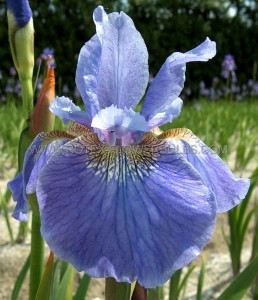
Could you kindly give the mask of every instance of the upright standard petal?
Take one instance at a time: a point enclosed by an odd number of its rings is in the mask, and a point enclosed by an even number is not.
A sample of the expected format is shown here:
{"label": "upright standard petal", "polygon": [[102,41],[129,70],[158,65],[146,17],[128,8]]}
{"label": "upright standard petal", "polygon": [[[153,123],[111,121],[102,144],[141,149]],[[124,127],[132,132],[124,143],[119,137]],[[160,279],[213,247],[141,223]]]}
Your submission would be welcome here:
{"label": "upright standard petal", "polygon": [[161,134],[158,138],[167,139],[173,142],[175,152],[182,152],[187,158],[187,159],[200,174],[204,182],[214,193],[216,197],[218,213],[226,212],[240,203],[245,197],[248,191],[250,184],[250,180],[236,177],[230,170],[224,161],[210,148],[206,145],[188,129],[175,129],[173,130],[169,130]]}
{"label": "upright standard petal", "polygon": [[[152,82],[147,92],[142,108],[141,113],[149,122],[154,116],[162,111],[169,105],[170,109],[172,109],[174,104],[176,107],[177,105],[176,101],[182,90],[184,85],[185,77],[186,63],[194,61],[206,61],[210,59],[215,56],[216,52],[216,43],[207,38],[204,42],[194,49],[185,53],[176,52],[169,56]],[[165,124],[167,121],[166,115],[162,124]]]}
{"label": "upright standard petal", "polygon": [[162,141],[157,139],[151,134],[147,134],[142,143],[136,146],[123,147],[104,145],[100,143],[96,134],[82,136],[64,145],[59,153],[54,154],[48,162],[39,179],[36,192],[38,197],[42,224],[41,231],[44,238],[57,256],[72,263],[79,271],[84,271],[94,277],[113,277],[118,281],[132,282],[136,279],[144,287],[149,288],[161,285],[170,278],[173,273],[194,259],[211,236],[216,216],[216,207],[212,192],[205,186],[199,174],[187,161],[183,155],[170,153],[170,146]]}
{"label": "upright standard petal", "polygon": [[183,103],[183,101],[179,98],[178,98],[175,100],[158,113],[151,118],[148,122],[149,127],[152,129],[173,121],[176,117],[180,114]]}
{"label": "upright standard petal", "polygon": [[116,13],[106,14],[102,6],[98,6],[94,12],[94,21],[96,25],[97,35],[92,38],[82,49],[79,58],[76,77],[77,86],[82,95],[85,104],[88,110],[96,114],[96,107],[93,111],[89,106],[92,103],[95,107],[98,100],[100,110],[113,104],[120,108],[134,108],[143,96],[147,85],[149,76],[148,71],[148,53],[144,42],[139,32],[136,30],[132,20],[124,13]]}
{"label": "upright standard petal", "polygon": [[100,109],[98,98],[98,90],[99,86],[98,79],[99,68],[101,59],[101,44],[97,35],[94,35],[82,48],[79,54],[78,62],[76,72],[76,78],[75,76],[76,85],[80,93],[87,111],[91,117],[95,116]]}

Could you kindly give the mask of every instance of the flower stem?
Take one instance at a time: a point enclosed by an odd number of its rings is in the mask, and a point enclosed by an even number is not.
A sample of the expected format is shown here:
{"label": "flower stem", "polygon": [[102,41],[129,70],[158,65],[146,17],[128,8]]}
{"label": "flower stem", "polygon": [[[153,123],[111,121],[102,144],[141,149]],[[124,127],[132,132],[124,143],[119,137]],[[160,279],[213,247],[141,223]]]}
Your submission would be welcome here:
{"label": "flower stem", "polygon": [[21,79],[21,90],[23,105],[24,109],[28,114],[29,117],[33,109],[33,89],[32,82],[31,78],[26,78],[28,79]]}
{"label": "flower stem", "polygon": [[137,281],[132,295],[131,300],[147,300],[147,289],[146,289],[140,285],[139,284]]}
{"label": "flower stem", "polygon": [[43,272],[44,266],[44,241],[41,236],[40,229],[41,222],[40,221],[40,213],[39,215],[37,200],[35,194],[29,197],[30,204],[32,208],[32,215],[31,238],[31,248],[30,271],[30,276],[29,299],[34,300],[36,296],[39,286]]}
{"label": "flower stem", "polygon": [[107,278],[106,280],[105,291],[105,300],[121,300],[121,299],[125,300],[129,300],[130,296],[131,286],[129,283],[121,282],[116,282],[115,279],[111,278]]}

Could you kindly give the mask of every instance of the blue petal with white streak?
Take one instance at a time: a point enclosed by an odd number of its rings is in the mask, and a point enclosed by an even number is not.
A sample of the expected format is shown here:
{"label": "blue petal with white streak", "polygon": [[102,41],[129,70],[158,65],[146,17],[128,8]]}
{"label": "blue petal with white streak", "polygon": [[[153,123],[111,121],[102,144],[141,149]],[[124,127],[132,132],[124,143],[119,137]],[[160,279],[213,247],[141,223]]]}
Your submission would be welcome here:
{"label": "blue petal with white streak", "polygon": [[79,91],[83,100],[85,106],[91,117],[93,117],[100,109],[98,99],[98,77],[99,67],[101,56],[101,44],[97,35],[94,35],[82,48],[79,54],[75,80],[77,88]]}
{"label": "blue petal with white streak", "polygon": [[183,103],[183,101],[179,98],[178,98],[169,104],[162,110],[151,118],[148,122],[149,127],[152,129],[160,126],[173,121],[176,117],[180,114]]}
{"label": "blue petal with white streak", "polygon": [[186,160],[183,155],[170,153],[168,145],[152,137],[146,138],[139,146],[115,147],[101,144],[94,135],[80,137],[64,145],[59,153],[53,155],[42,172],[37,187],[42,226],[41,233],[51,248],[58,257],[71,263],[80,271],[84,271],[93,277],[113,277],[118,281],[132,282],[136,279],[144,287],[149,288],[164,284],[174,272],[190,262],[199,254],[205,243],[209,240],[212,233],[216,216],[216,205],[213,194],[204,184],[199,174]]}
{"label": "blue petal with white streak", "polygon": [[[151,120],[157,114],[164,110],[168,105],[172,108],[173,104],[178,105],[177,100],[184,86],[186,65],[187,62],[198,61],[206,61],[210,59],[215,56],[216,52],[216,44],[207,37],[204,42],[194,49],[185,53],[176,52],[169,56],[152,82],[147,92],[142,108],[141,113],[146,119],[146,120],[151,122]],[[165,124],[167,119],[165,115],[163,123],[161,124]]]}
{"label": "blue petal with white streak", "polygon": [[132,20],[124,12],[107,14],[101,5],[94,10],[94,21],[96,25],[97,34],[84,46],[80,52],[76,74],[76,83],[88,111],[90,111],[92,117],[96,114],[98,109],[102,109],[110,106],[113,104],[120,108],[134,108],[143,96],[148,83],[149,74],[148,71],[148,52],[140,33],[136,30]]}

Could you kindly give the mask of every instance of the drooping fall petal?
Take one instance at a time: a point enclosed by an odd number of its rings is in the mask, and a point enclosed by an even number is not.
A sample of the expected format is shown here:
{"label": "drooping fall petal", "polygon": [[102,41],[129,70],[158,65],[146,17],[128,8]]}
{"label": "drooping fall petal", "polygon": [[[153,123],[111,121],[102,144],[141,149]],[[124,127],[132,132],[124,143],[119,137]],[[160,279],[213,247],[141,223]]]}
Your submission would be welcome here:
{"label": "drooping fall petal", "polygon": [[23,172],[20,172],[15,178],[8,182],[8,187],[12,193],[13,198],[16,203],[17,203],[13,213],[12,216],[16,219],[23,222],[28,221],[28,215],[29,207],[27,199],[25,195],[24,194],[23,181],[24,183],[23,176]]}
{"label": "drooping fall petal", "polygon": [[14,218],[21,221],[27,221],[29,208],[28,201],[26,194],[33,194],[36,190],[36,186],[37,182],[42,170],[46,164],[49,158],[64,144],[74,137],[73,135],[65,132],[57,131],[58,132],[47,133],[45,132],[38,135],[27,150],[25,156],[24,160],[23,171],[18,174],[14,179],[8,182],[8,187],[12,193],[14,201],[17,202],[13,215]]}
{"label": "drooping fall petal", "polygon": [[187,161],[183,155],[170,154],[170,146],[149,134],[139,146],[115,147],[101,144],[95,134],[91,134],[73,140],[62,146],[59,151],[52,156],[40,175],[36,192],[39,200],[42,222],[42,235],[57,256],[72,263],[80,271],[84,271],[94,277],[113,277],[118,281],[132,282],[137,279],[143,287],[152,287],[163,284],[175,271],[191,261],[199,254],[203,246],[209,239],[212,232],[216,215],[216,206],[213,194],[204,184],[199,174]]}
{"label": "drooping fall petal", "polygon": [[207,186],[213,191],[216,198],[217,206],[217,211],[220,213],[230,210],[242,201],[246,195],[250,185],[250,180],[236,177],[230,170],[224,161],[210,148],[206,145],[188,129],[172,129],[160,135],[159,138],[168,140],[173,142],[175,152],[180,152],[185,155],[187,159],[198,172]]}

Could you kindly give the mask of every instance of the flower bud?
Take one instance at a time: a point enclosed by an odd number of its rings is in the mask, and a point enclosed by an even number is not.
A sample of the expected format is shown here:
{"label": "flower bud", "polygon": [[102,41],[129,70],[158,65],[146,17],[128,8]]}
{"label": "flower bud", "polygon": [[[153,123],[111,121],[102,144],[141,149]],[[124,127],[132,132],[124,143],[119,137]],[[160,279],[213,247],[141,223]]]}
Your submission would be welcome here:
{"label": "flower bud", "polygon": [[54,68],[52,64],[52,59],[49,55],[48,63],[48,67],[47,76],[44,82],[31,118],[31,124],[32,132],[34,137],[39,133],[43,131],[49,131],[53,130],[55,117],[48,108],[50,104],[55,97],[55,73]]}
{"label": "flower bud", "polygon": [[14,62],[16,68],[18,73],[21,80],[25,78],[32,78],[32,74],[34,65],[34,30],[33,23],[32,12],[30,8],[28,0],[24,0],[20,1],[16,0],[6,0],[7,6],[7,12],[9,31],[9,39]]}
{"label": "flower bud", "polygon": [[33,104],[32,76],[33,72],[34,62],[34,28],[33,23],[32,12],[28,0],[6,0],[7,8],[8,27],[9,33],[9,40],[14,63],[18,73],[22,88],[22,95],[24,104],[29,111],[31,111]]}

